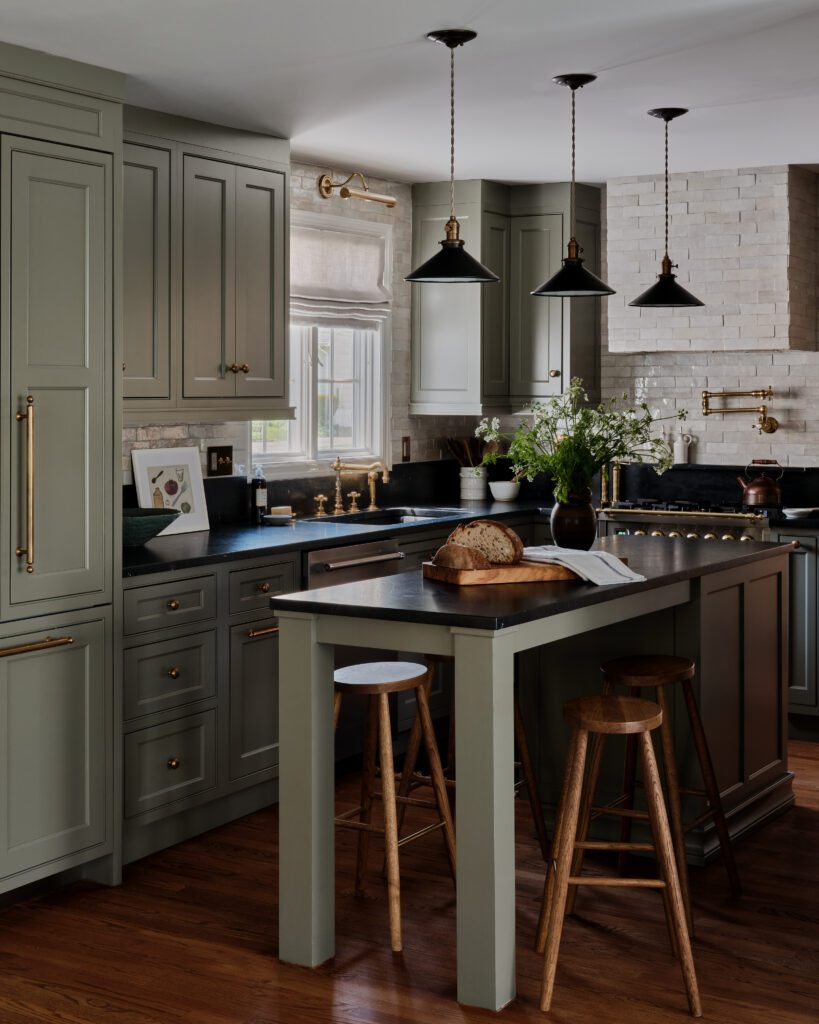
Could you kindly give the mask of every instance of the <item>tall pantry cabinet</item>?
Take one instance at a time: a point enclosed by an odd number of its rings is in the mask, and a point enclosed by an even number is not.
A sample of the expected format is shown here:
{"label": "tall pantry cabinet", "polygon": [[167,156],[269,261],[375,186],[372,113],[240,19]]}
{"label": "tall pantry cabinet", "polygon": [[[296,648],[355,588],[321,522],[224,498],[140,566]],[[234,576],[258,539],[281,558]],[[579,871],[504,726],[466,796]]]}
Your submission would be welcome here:
{"label": "tall pantry cabinet", "polygon": [[0,892],[88,863],[93,876],[116,881],[114,804],[117,775],[114,755],[113,584],[119,561],[117,449],[113,426],[120,421],[114,371],[117,356],[117,267],[123,78],[116,73],[0,44],[0,480],[0,798]]}

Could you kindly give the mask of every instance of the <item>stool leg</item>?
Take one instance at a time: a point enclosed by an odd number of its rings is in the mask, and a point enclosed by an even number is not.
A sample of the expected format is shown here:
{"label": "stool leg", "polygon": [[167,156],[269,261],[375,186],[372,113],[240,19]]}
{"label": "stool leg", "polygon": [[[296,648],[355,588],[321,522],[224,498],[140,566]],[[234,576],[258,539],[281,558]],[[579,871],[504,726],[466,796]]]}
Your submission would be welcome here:
{"label": "stool leg", "polygon": [[[623,792],[626,798],[622,806],[627,809],[633,809],[636,784],[636,774],[638,755],[638,747],[637,736],[632,734],[627,736],[623,780]],[[620,843],[627,843],[631,841],[633,820],[629,816],[624,816],[621,821],[620,834]],[[625,875],[628,859],[628,851],[624,850],[618,854],[618,872],[621,876]],[[638,697],[641,693],[638,687],[630,687],[630,696]],[[603,693],[615,693],[615,686],[611,686]]]}
{"label": "stool leg", "polygon": [[656,700],[663,714],[660,730],[662,755],[665,773],[668,812],[681,892],[686,913],[689,935],[693,937],[694,931],[686,857],[685,834],[680,803],[679,785],[673,736],[673,731],[665,687],[657,687],[655,693]]}
{"label": "stool leg", "polygon": [[702,1013],[694,963],[674,853],[664,799],[650,733],[641,733],[639,739],[642,761],[646,796],[656,851],[662,877],[666,881],[668,895],[667,906],[671,914],[671,925],[675,934],[679,959],[691,1014],[695,1017],[700,1017]]}
{"label": "stool leg", "polygon": [[[408,796],[411,789],[412,777],[414,773],[422,739],[420,717],[417,709],[413,723],[404,759],[398,791],[398,796]],[[397,824],[399,835],[402,829],[407,805],[403,802],[398,805],[397,816]]]}
{"label": "stool leg", "polygon": [[716,778],[704,729],[690,680],[684,680],[682,684],[693,738],[705,790],[713,815],[714,822],[720,844],[732,895],[738,898],[742,893],[741,884],[734,856],[733,847],[724,813],[718,784]]}
{"label": "stool leg", "polygon": [[548,863],[549,857],[549,842],[529,747],[520,706],[517,686],[514,690],[514,720],[515,738],[522,772],[536,832],[544,861]]}
{"label": "stool leg", "polygon": [[453,882],[456,878],[456,854],[455,835],[450,810],[449,801],[430,713],[426,686],[419,686],[416,691],[419,720],[429,763],[432,786],[438,808],[439,817],[443,822],[443,836]]}
{"label": "stool leg", "polygon": [[[579,821],[577,833],[577,840],[581,842],[588,840],[591,817],[591,809],[594,802],[594,796],[598,786],[605,737],[601,734],[593,734],[590,752],[588,778],[584,791],[579,814]],[[576,877],[582,873],[585,852],[582,848],[574,850],[571,874]],[[566,913],[573,914],[577,895],[578,886],[574,886],[569,889],[567,898]]]}
{"label": "stool leg", "polygon": [[[372,817],[372,797],[376,772],[376,757],[378,722],[378,709],[375,697],[368,697],[367,702],[367,721],[364,746],[359,821],[369,823]],[[360,896],[364,895],[364,882],[366,874],[370,832],[361,829],[358,834],[355,882],[355,893]]]}
{"label": "stool leg", "polygon": [[395,782],[391,725],[388,695],[384,693],[378,695],[382,787],[385,827],[385,840],[387,867],[388,901],[391,947],[393,952],[400,952],[402,948],[400,900],[400,882],[398,852],[397,807],[395,797]]}
{"label": "stool leg", "polygon": [[554,872],[550,874],[547,898],[548,925],[545,939],[544,960],[540,1007],[545,1013],[551,1006],[558,954],[562,932],[573,850],[578,820],[578,814],[585,764],[588,734],[586,730],[574,729],[565,771],[563,792],[559,817],[559,845],[556,849]]}

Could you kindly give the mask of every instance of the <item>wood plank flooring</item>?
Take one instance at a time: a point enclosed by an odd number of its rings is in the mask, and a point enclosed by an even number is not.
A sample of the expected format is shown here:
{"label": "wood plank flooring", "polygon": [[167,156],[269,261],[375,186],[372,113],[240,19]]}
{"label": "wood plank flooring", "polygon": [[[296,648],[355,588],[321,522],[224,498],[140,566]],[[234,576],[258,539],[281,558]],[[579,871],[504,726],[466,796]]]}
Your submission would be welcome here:
{"label": "wood plank flooring", "polygon": [[[499,1016],[455,1003],[454,896],[441,840],[435,835],[401,850],[405,952],[395,956],[389,949],[385,886],[379,875],[381,857],[373,853],[365,900],[352,896],[355,834],[338,835],[338,951],[335,961],[316,971],[279,965],[276,955],[276,813],[269,809],[128,867],[120,889],[78,885],[51,896],[0,910],[0,1024],[410,1024],[551,1020],[560,1024],[655,1024],[688,1019],[678,964],[671,958],[657,893],[583,890],[578,900],[578,917],[566,923],[552,1011],[546,1018],[537,1009],[541,961],[532,951],[543,868],[525,802],[518,801],[518,999]],[[797,775],[797,807],[739,845],[738,861],[746,896],[732,903],[720,863],[691,872],[697,934],[694,948],[706,1021],[724,1024],[815,1024],[819,1016],[819,744],[793,743],[790,760]],[[352,804],[358,787],[353,777],[342,784],[339,798]]]}

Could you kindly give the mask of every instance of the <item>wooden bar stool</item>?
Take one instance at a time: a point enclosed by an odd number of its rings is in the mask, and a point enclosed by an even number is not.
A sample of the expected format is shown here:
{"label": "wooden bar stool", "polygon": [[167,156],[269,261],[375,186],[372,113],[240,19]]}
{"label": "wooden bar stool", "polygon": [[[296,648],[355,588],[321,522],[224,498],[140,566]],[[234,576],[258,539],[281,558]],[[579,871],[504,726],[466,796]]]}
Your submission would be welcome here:
{"label": "wooden bar stool", "polygon": [[[680,961],[690,1012],[695,1017],[702,1016],[696,975],[666,809],[650,732],[661,726],[664,715],[658,704],[637,698],[612,695],[571,700],[564,707],[564,716],[572,730],[555,830],[553,867],[547,874],[537,936],[537,949],[545,955],[540,1006],[543,1011],[549,1010],[552,1001],[557,960],[569,890],[581,885],[658,888],[662,891],[672,949]],[[580,836],[578,827],[589,733],[598,741],[598,765],[604,737],[611,734],[634,736],[642,760],[649,819],[654,843],[592,842]],[[656,850],[659,878],[638,878],[583,876],[573,870],[574,854],[588,850],[623,850]],[[584,803],[590,805],[593,800],[595,779],[590,767]]]}
{"label": "wooden bar stool", "polygon": [[[639,696],[645,688],[653,690],[654,698],[663,712],[663,721],[660,732],[665,781],[673,842],[690,935],[694,935],[685,847],[685,833],[712,818],[720,845],[732,895],[741,896],[741,886],[730,836],[708,745],[691,682],[695,672],[695,663],[689,658],[667,655],[646,655],[612,659],[601,666],[605,694],[613,694],[617,687],[628,687],[632,696]],[[672,726],[668,712],[669,704],[666,687],[681,684],[704,788],[700,790],[683,789],[679,785]],[[627,742],[624,772],[623,795],[605,808],[595,808],[595,813],[622,813],[621,841],[630,841],[633,819],[645,818],[645,812],[633,811],[636,784],[637,754],[636,737],[631,737]],[[680,793],[704,798],[707,802],[706,810],[690,823],[683,823]],[[619,858],[621,871],[625,869],[626,853]],[[570,898],[569,913],[574,908]],[[588,815],[584,825],[588,831]],[[582,862],[582,852],[576,865]]]}
{"label": "wooden bar stool", "polygon": [[[359,664],[337,669],[334,675],[335,688],[334,727],[338,726],[343,694],[359,694],[368,697],[369,701],[363,760],[360,806],[335,817],[336,826],[358,830],[358,838],[355,889],[356,895],[363,895],[370,833],[384,834],[391,947],[394,953],[402,950],[400,900],[399,847],[435,830],[441,829],[453,879],[455,875],[456,852],[454,830],[428,703],[429,671],[425,665],[398,661]],[[389,694],[415,689],[420,728],[430,767],[435,803],[415,800],[408,795],[396,795]],[[397,811],[399,805],[436,806],[438,813],[438,821],[399,839]],[[372,823],[373,799],[383,800],[384,827]],[[374,787],[377,770],[376,763],[377,749],[380,756],[382,792],[377,794]]]}
{"label": "wooden bar stool", "polygon": [[[520,773],[520,777],[515,783],[515,797],[525,785],[536,833],[544,860],[548,862],[550,854],[550,845],[519,700],[517,682],[514,688],[514,734],[517,757],[514,766]],[[420,751],[422,734],[420,716],[416,714],[408,744],[398,790],[400,796],[407,796],[417,787],[431,785],[431,778],[416,770],[417,758]],[[456,793],[455,770],[455,704],[453,695],[450,708],[447,760],[443,768],[445,783],[451,794],[451,808]],[[441,665],[452,660],[448,656],[427,655],[431,674]],[[399,833],[402,827],[405,805],[399,805],[398,819]]]}

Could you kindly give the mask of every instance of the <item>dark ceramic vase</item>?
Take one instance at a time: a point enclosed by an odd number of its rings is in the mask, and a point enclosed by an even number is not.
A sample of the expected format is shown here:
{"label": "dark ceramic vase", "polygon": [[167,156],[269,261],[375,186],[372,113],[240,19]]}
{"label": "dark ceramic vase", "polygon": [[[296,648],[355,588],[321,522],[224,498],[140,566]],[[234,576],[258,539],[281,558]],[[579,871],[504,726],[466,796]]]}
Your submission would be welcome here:
{"label": "dark ceramic vase", "polygon": [[586,491],[569,495],[569,502],[557,502],[552,509],[550,520],[553,542],[560,547],[587,550],[591,548],[597,536],[597,523],[596,514],[591,501],[591,492],[587,489]]}

